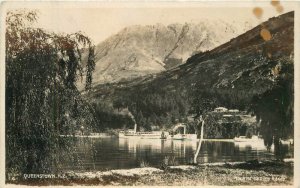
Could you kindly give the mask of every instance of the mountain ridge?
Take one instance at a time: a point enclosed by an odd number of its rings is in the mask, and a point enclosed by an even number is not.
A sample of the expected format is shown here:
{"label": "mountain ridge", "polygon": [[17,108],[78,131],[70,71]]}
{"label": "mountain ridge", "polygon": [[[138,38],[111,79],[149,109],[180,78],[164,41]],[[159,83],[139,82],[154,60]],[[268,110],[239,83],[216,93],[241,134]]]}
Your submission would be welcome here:
{"label": "mountain ridge", "polygon": [[136,25],[124,28],[116,34],[111,36],[107,39],[96,46],[95,55],[96,66],[94,76],[94,85],[121,81],[151,74],[155,74],[175,67],[181,64],[184,64],[187,58],[193,54],[211,49],[227,41],[241,31],[228,23],[220,23],[220,21],[215,23],[200,22],[196,23],[188,23],[180,24],[178,23],[166,25],[161,24],[141,26],[142,25]]}
{"label": "mountain ridge", "polygon": [[[274,75],[271,74],[273,68],[281,61],[290,60],[293,55],[293,30],[294,26],[293,11],[274,18],[271,18],[267,21],[244,33],[226,43],[219,46],[210,51],[199,53],[189,58],[186,63],[170,70],[154,75],[150,75],[124,82],[95,86],[91,95],[97,96],[101,96],[100,88],[105,88],[104,93],[112,95],[120,95],[116,93],[125,91],[146,90],[151,85],[156,85],[177,91],[181,89],[185,90],[188,87],[195,85],[203,87],[208,87],[230,89],[235,89],[240,88],[248,90],[254,89],[261,93],[269,88],[273,83]],[[260,34],[262,27],[269,29],[272,35],[272,39],[268,41],[264,41]],[[203,81],[201,84],[199,80]]]}

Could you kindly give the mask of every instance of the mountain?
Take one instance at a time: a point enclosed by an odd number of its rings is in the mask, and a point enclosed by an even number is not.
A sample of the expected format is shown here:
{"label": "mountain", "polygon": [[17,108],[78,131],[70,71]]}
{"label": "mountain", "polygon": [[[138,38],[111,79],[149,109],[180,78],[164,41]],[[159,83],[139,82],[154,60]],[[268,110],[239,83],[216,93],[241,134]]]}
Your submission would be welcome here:
{"label": "mountain", "polygon": [[[272,18],[248,31],[209,51],[198,53],[187,59],[186,63],[166,71],[153,75],[148,75],[130,80],[113,83],[95,85],[90,92],[82,94],[96,107],[96,113],[101,122],[108,122],[104,126],[109,127],[114,118],[110,117],[108,109],[116,109],[127,108],[135,117],[137,124],[147,129],[153,125],[158,125],[163,129],[168,128],[177,121],[186,122],[188,118],[204,110],[214,107],[223,106],[231,109],[248,110],[256,109],[256,118],[263,118],[266,126],[272,125],[282,129],[281,125],[292,125],[285,128],[293,131],[293,119],[294,47],[294,12],[291,12]],[[124,126],[124,122],[120,121],[114,123],[119,126]],[[99,123],[99,127],[104,125]],[[265,37],[266,32],[269,36]]]}
{"label": "mountain", "polygon": [[[283,61],[293,61],[294,21],[294,13],[291,12],[280,16],[272,18],[239,36],[230,40],[230,41],[217,47],[210,51],[199,53],[188,58],[186,63],[170,70],[154,75],[149,75],[142,78],[135,79],[118,83],[106,84],[104,89],[103,85],[96,86],[91,93],[108,92],[112,87],[114,92],[120,90],[135,90],[135,88],[146,90],[151,85],[166,88],[175,91],[182,89],[192,88],[196,84],[200,87],[208,88],[252,90],[261,90],[263,91],[272,86],[274,80],[274,76],[271,71]],[[272,36],[271,40],[265,41],[260,33],[263,28],[268,29]],[[100,88],[103,88],[102,92]]]}
{"label": "mountain", "polygon": [[135,25],[125,28],[116,34],[110,37],[96,46],[95,53],[96,66],[94,74],[93,85],[116,82],[124,80],[130,80],[137,77],[160,72],[171,69],[181,64],[185,63],[186,59],[195,53],[207,51],[227,41],[245,30],[250,25],[237,28],[223,21],[218,20],[212,21],[207,20],[196,23],[192,23],[163,25],[161,24],[141,26],[142,25]]}

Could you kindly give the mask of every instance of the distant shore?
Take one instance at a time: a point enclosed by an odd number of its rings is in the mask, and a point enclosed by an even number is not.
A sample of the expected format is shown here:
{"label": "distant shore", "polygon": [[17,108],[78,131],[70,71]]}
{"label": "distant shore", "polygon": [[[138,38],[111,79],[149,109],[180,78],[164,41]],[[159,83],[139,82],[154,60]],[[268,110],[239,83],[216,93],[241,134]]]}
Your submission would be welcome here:
{"label": "distant shore", "polygon": [[[107,133],[100,133],[102,134],[94,135],[59,135],[62,137],[69,137],[86,138],[102,138],[115,137],[119,137],[115,135],[111,135]],[[209,141],[226,142],[234,142],[234,139],[203,139],[203,141]],[[159,138],[142,138],[145,139],[161,139]],[[193,139],[197,141],[200,139],[196,138],[198,139]],[[127,139],[131,139],[129,138],[124,138]],[[170,140],[172,139],[167,139]],[[189,140],[188,138],[187,140]]]}
{"label": "distant shore", "polygon": [[35,179],[19,180],[15,182],[8,182],[6,183],[29,185],[137,185],[155,185],[166,186],[175,185],[179,186],[188,185],[194,186],[199,185],[268,185],[292,185],[294,173],[293,174],[294,165],[293,160],[286,160],[286,162],[273,160],[271,161],[255,161],[228,163],[211,163],[195,165],[190,165],[170,166],[162,168],[147,167],[130,169],[126,169],[102,171],[76,172],[71,171],[66,173],[61,176],[63,178],[51,179]]}

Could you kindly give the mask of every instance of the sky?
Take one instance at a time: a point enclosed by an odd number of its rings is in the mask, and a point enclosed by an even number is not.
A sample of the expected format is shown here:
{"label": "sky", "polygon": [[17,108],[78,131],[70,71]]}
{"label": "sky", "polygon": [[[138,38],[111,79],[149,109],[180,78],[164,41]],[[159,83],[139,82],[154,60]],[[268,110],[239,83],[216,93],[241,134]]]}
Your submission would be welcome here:
{"label": "sky", "polygon": [[[262,4],[248,3],[245,8],[245,4],[239,4],[235,3],[230,5],[226,4],[221,5],[216,3],[216,6],[210,6],[214,3],[206,4],[205,3],[199,4],[186,4],[171,3],[167,4],[115,4],[101,4],[89,5],[87,6],[82,4],[76,5],[52,3],[47,5],[43,4],[37,4],[26,7],[39,10],[39,18],[37,26],[52,31],[57,32],[74,33],[72,32],[82,31],[92,39],[95,44],[97,44],[112,35],[115,34],[122,29],[131,25],[153,25],[160,23],[167,25],[173,23],[197,22],[203,20],[223,20],[236,26],[239,26],[247,23],[255,26],[271,17],[293,10],[293,8],[287,3],[281,3],[283,7],[283,12],[277,12],[275,7],[269,2]],[[253,8],[260,7],[263,11],[262,17],[259,20],[253,13]]]}

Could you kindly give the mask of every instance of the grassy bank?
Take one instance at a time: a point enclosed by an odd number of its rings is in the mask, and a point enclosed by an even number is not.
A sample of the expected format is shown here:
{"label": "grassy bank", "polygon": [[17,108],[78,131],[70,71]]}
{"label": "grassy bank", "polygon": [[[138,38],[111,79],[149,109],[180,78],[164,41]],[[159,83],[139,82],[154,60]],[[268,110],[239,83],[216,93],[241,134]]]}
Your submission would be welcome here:
{"label": "grassy bank", "polygon": [[21,179],[17,181],[7,183],[34,185],[179,185],[258,185],[293,185],[293,162],[265,161],[264,162],[252,161],[248,162],[239,163],[207,164],[196,165],[174,166],[170,166],[164,169],[149,167],[129,169],[102,171],[84,172],[71,172],[65,173],[61,178],[47,179]]}

